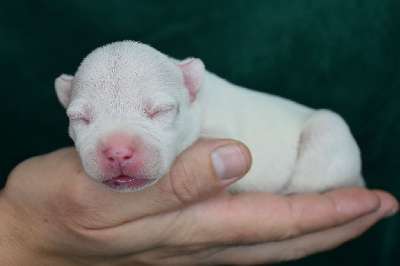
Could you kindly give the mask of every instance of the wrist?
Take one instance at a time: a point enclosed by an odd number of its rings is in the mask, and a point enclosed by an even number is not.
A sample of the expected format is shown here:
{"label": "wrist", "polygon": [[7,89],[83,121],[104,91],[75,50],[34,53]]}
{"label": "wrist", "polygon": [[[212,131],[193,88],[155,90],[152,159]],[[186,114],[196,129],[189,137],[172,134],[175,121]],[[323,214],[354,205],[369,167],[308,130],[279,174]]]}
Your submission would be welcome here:
{"label": "wrist", "polygon": [[38,246],[35,247],[34,242],[33,232],[29,232],[29,228],[24,223],[23,218],[13,212],[14,211],[7,205],[0,193],[0,261],[0,265],[33,265],[40,264],[41,258],[38,252]]}
{"label": "wrist", "polygon": [[15,264],[19,264],[25,262],[26,258],[25,258],[27,250],[24,251],[23,244],[23,238],[19,234],[18,227],[14,221],[13,221],[11,213],[5,205],[3,201],[0,201],[0,214],[1,212],[0,221],[0,264],[8,265]]}

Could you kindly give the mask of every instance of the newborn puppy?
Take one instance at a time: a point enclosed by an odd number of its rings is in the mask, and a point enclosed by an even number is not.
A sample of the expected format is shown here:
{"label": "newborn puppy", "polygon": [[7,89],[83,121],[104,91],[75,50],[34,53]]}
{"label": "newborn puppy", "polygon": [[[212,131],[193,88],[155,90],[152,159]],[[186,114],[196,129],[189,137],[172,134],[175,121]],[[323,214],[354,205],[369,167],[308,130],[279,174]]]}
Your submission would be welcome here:
{"label": "newborn puppy", "polygon": [[240,140],[249,147],[253,157],[253,166],[246,176],[228,188],[231,192],[254,191],[260,190],[281,194],[325,191],[330,189],[347,186],[363,186],[364,182],[360,172],[360,156],[358,147],[342,117],[328,110],[315,110],[279,97],[246,89],[232,84],[206,71],[201,60],[192,58],[181,61],[174,60],[147,45],[130,41],[123,41],[110,44],[96,49],[84,59],[75,76],[62,75],[55,80],[56,93],[70,120],[69,134],[74,141],[85,171],[93,179],[116,191],[138,191],[153,184],[168,172],[178,154],[200,138],[230,138]]}

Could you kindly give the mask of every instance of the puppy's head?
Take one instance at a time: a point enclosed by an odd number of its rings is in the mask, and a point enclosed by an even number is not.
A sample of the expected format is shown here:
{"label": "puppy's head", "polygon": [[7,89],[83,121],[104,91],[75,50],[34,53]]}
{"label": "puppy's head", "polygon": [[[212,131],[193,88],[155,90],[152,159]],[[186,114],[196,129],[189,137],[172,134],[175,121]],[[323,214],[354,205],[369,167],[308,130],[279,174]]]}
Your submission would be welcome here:
{"label": "puppy's head", "polygon": [[199,117],[193,114],[196,95],[201,87],[204,73],[204,66],[200,59],[189,59],[178,63],[149,46],[135,42],[125,41],[110,44],[96,49],[84,59],[75,76],[62,75],[55,80],[56,93],[61,103],[66,109],[70,121],[69,133],[74,142],[85,170],[88,175],[111,189],[121,191],[137,191],[151,185],[168,172],[176,156],[199,136]]}

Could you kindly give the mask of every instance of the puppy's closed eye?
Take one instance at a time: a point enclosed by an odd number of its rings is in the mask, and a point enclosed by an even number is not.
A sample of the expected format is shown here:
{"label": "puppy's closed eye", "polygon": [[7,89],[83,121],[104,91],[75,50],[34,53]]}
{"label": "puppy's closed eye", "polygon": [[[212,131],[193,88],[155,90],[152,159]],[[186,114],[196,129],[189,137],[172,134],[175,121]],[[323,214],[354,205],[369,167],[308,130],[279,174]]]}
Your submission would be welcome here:
{"label": "puppy's closed eye", "polygon": [[151,111],[147,112],[148,117],[153,120],[156,120],[164,117],[173,113],[176,109],[175,105],[173,104],[164,104],[157,106],[158,107],[152,109]]}

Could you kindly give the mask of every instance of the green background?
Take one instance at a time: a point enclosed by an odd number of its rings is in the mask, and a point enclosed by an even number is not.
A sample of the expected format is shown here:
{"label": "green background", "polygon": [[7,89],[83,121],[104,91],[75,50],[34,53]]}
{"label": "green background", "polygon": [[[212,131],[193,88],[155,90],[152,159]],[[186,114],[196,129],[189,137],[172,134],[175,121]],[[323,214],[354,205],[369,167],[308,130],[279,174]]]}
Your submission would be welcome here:
{"label": "green background", "polygon": [[[10,170],[19,162],[29,157],[72,144],[67,135],[67,118],[55,95],[53,85],[54,79],[61,73],[73,74],[84,56],[97,47],[114,41],[128,39],[144,42],[178,59],[193,56],[201,58],[209,70],[237,84],[286,97],[316,108],[329,108],[341,114],[348,122],[362,150],[363,172],[369,187],[388,190],[400,199],[400,182],[398,170],[400,154],[400,0],[322,0],[162,1],[92,1],[86,0],[55,1],[1,0],[0,7],[0,106],[2,141],[0,157],[0,174],[2,187]],[[291,262],[286,265],[400,265],[400,220],[399,216],[379,223],[361,237],[334,250],[295,262]]]}

